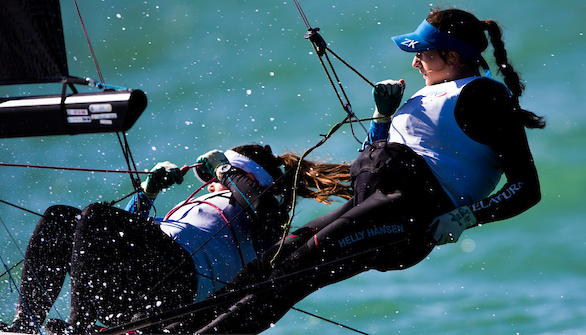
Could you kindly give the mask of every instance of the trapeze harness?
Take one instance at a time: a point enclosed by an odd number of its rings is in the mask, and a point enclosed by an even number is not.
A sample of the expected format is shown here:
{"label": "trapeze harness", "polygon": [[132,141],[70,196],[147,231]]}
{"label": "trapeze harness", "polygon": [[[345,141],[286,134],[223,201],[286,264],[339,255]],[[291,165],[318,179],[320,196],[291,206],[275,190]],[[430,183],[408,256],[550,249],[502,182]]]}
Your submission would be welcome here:
{"label": "trapeze harness", "polygon": [[245,213],[237,203],[231,204],[231,191],[223,191],[218,193],[208,194],[179,205],[165,219],[158,222],[160,229],[186,250],[191,256],[198,273],[198,288],[196,301],[200,301],[221,288],[234,277],[244,265],[259,256],[253,244],[252,239],[249,220]]}

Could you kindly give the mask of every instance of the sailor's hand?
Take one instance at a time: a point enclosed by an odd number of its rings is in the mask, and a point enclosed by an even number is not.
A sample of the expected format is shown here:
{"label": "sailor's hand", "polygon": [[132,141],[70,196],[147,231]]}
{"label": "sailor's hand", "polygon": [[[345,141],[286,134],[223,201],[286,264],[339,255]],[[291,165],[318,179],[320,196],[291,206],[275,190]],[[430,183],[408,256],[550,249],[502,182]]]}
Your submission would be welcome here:
{"label": "sailor's hand", "polygon": [[169,187],[174,184],[181,184],[183,181],[183,174],[179,168],[174,164],[166,161],[157,163],[150,171],[151,172],[148,176],[146,180],[141,183],[141,186],[147,195],[151,198],[155,198],[161,190]]}
{"label": "sailor's hand", "polygon": [[450,212],[439,216],[433,220],[428,231],[436,242],[437,246],[448,243],[456,243],[464,230],[473,226],[477,223],[477,220],[469,206],[462,206]]}
{"label": "sailor's hand", "polygon": [[390,123],[390,117],[395,113],[401,102],[403,95],[405,83],[402,79],[398,81],[392,80],[387,80],[377,83],[373,89],[373,94],[376,107],[373,117],[375,122],[382,123]]}
{"label": "sailor's hand", "polygon": [[196,167],[198,175],[203,181],[208,181],[217,176],[218,168],[221,166],[229,164],[228,160],[223,152],[219,150],[212,150],[198,157],[197,162],[199,165]]}

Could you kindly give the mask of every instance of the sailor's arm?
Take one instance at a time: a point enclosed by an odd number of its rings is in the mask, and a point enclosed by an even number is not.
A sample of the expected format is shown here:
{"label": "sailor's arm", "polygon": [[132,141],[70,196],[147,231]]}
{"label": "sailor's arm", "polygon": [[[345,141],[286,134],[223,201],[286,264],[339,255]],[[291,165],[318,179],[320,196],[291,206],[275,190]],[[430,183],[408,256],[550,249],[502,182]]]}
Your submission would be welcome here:
{"label": "sailor's arm", "polygon": [[457,241],[463,230],[483,224],[509,218],[519,214],[533,206],[540,201],[541,196],[538,176],[527,140],[524,125],[516,120],[514,105],[505,88],[500,84],[489,79],[477,79],[467,86],[462,91],[455,110],[456,120],[464,132],[473,139],[491,147],[499,159],[500,165],[507,180],[506,184],[497,192],[484,199],[442,215],[435,219],[430,226],[434,238],[438,244],[448,243]]}
{"label": "sailor's arm", "polygon": [[181,184],[183,181],[183,172],[174,164],[167,161],[157,163],[151,170],[147,178],[141,184],[141,192],[134,194],[124,210],[146,217],[149,216],[151,208],[156,198],[160,192],[174,184]]}
{"label": "sailor's arm", "polygon": [[507,182],[498,192],[469,206],[477,219],[477,223],[474,226],[494,221],[502,220],[510,218],[519,214],[530,208],[539,202],[541,198],[540,186],[537,171],[527,141],[524,130],[520,129],[517,131],[523,135],[516,135],[517,139],[513,141],[504,141],[503,148],[498,152]]}

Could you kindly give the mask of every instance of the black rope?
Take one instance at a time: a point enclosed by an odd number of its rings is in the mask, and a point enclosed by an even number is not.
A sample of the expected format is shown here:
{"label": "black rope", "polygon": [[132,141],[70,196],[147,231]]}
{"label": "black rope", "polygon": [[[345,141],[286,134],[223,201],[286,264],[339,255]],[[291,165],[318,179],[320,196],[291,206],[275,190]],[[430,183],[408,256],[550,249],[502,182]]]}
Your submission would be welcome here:
{"label": "black rope", "polygon": [[43,215],[35,212],[31,210],[25,208],[17,205],[0,199],[0,202],[16,208],[38,216],[43,217]]}
{"label": "black rope", "polygon": [[312,313],[299,309],[295,307],[292,307],[291,309],[308,315],[319,319],[336,325],[343,328],[353,331],[360,334],[368,335],[368,334],[359,330],[345,325],[338,322],[333,321]]}
{"label": "black rope", "polygon": [[[117,137],[127,165],[128,170],[132,170],[136,171],[136,165],[134,161],[126,135],[124,132],[117,132]],[[140,178],[137,174],[129,173],[129,177],[131,181],[135,193],[144,193],[140,184]],[[141,212],[140,210],[141,201],[137,201],[137,211]]]}
{"label": "black rope", "polygon": [[22,259],[11,267],[7,269],[4,273],[0,274],[0,278],[1,278],[5,275],[11,273],[11,271],[17,267],[24,262],[24,258]]}
{"label": "black rope", "polygon": [[311,27],[308,20],[307,19],[298,1],[299,0],[294,0],[295,4],[308,30],[312,28]]}
{"label": "black rope", "polygon": [[[312,28],[305,34],[305,38],[309,39],[312,43],[312,44],[324,71],[342,107],[351,118],[355,118],[357,119],[353,111],[347,95],[331,61],[326,51],[330,50],[324,40],[318,32],[320,28]],[[360,123],[365,133],[368,133],[365,127]],[[352,131],[357,142],[361,143],[361,142]],[[327,66],[323,59],[324,55],[327,62]],[[335,83],[332,76],[335,78]]]}
{"label": "black rope", "polygon": [[362,79],[367,83],[374,88],[375,86],[375,84],[374,84],[370,81],[363,75],[338,55],[326,45],[326,49],[347,67],[355,73]]}
{"label": "black rope", "polygon": [[[125,132],[118,132],[117,135],[119,142],[121,148],[129,171],[136,171],[136,165],[132,156]],[[129,173],[130,178],[134,189],[136,190],[140,190],[140,179],[137,174],[133,176],[133,173]]]}
{"label": "black rope", "polygon": [[6,163],[0,163],[0,166],[13,167],[20,167],[41,169],[62,170],[72,171],[93,172],[115,173],[122,174],[128,173],[135,174],[149,174],[152,172],[143,171],[129,170],[107,169],[85,168],[81,168],[58,166],[52,166],[44,165],[28,164]]}

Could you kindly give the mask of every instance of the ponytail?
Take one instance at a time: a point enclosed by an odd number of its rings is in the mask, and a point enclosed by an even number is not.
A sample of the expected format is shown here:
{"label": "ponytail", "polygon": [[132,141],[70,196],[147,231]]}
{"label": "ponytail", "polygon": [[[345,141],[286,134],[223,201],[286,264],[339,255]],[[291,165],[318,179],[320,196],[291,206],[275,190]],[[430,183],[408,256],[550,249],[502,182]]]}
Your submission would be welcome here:
{"label": "ponytail", "polygon": [[[332,164],[313,162],[315,161],[302,160],[301,165],[300,172],[297,184],[297,195],[305,198],[309,198],[329,205],[332,201],[329,197],[338,196],[348,200],[354,194],[351,187],[350,166],[346,164]],[[285,168],[285,173],[284,184],[293,186],[296,172],[299,163],[300,157],[292,153],[287,153],[279,157]]]}
{"label": "ponytail", "polygon": [[[306,198],[311,198],[319,202],[327,204],[331,204],[332,200],[329,197],[338,196],[348,200],[354,194],[350,185],[351,180],[349,171],[350,167],[346,164],[327,164],[304,160],[301,165],[300,174],[298,179],[296,195]],[[283,196],[282,203],[289,207],[293,201],[293,187],[298,164],[300,157],[292,153],[287,153],[281,156],[277,157],[273,154],[270,145],[263,146],[256,144],[252,144],[238,147],[231,149],[253,160],[261,166],[273,177],[275,184],[273,190],[275,194],[280,194]],[[284,166],[284,172],[280,168]]]}
{"label": "ponytail", "polygon": [[512,93],[516,114],[520,122],[526,127],[531,129],[536,128],[543,129],[545,126],[545,122],[543,118],[529,111],[520,108],[519,103],[519,99],[525,88],[525,86],[522,82],[519,75],[508,61],[507,53],[502,38],[502,32],[498,24],[492,20],[484,20],[486,21],[481,21],[487,31],[494,49],[494,55],[498,70],[504,77],[504,83]]}
{"label": "ponytail", "polygon": [[[514,117],[523,125],[528,128],[545,128],[545,120],[532,112],[519,108],[519,99],[523,92],[525,87],[518,74],[508,60],[507,54],[502,37],[502,32],[497,22],[490,20],[480,21],[472,13],[457,9],[450,9],[442,10],[439,8],[433,8],[427,18],[427,21],[435,27],[451,36],[460,40],[474,47],[480,52],[486,51],[488,45],[488,41],[486,37],[485,31],[487,31],[494,49],[494,55],[499,72],[504,76],[504,82],[511,92],[513,101],[514,111]],[[463,65],[472,66],[480,66],[484,60],[481,55],[480,60],[464,60]]]}

